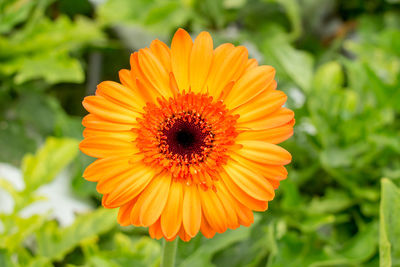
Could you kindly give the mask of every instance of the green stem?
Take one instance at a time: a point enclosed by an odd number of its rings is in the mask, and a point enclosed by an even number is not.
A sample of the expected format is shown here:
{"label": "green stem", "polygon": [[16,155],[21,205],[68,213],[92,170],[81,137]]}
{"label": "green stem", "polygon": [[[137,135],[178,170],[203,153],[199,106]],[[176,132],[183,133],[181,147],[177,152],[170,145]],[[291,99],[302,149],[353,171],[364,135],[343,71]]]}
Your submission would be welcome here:
{"label": "green stem", "polygon": [[171,241],[166,241],[164,238],[163,242],[163,246],[161,262],[161,267],[173,267],[175,264],[175,258],[178,240],[180,238],[175,238],[175,240]]}

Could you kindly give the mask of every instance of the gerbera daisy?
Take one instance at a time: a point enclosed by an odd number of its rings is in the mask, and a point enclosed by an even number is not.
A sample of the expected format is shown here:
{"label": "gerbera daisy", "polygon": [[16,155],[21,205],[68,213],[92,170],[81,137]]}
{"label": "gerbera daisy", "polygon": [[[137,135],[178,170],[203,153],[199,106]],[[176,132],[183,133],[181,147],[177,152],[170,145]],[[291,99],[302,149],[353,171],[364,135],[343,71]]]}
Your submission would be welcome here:
{"label": "gerbera daisy", "polygon": [[120,82],[105,81],[99,84],[95,95],[84,98],[83,105],[90,114],[83,119],[84,139],[80,144],[81,152],[98,159],[86,169],[83,176],[90,181],[97,182],[97,191],[103,195],[102,203],[105,208],[119,208],[118,221],[123,226],[131,225],[148,227],[152,238],[172,240],[178,236],[187,242],[199,232],[209,238],[230,228],[235,229],[241,225],[248,226],[253,222],[253,211],[266,211],[269,202],[274,198],[274,191],[288,174],[284,166],[291,161],[291,154],[276,144],[288,139],[293,134],[294,112],[281,106],[286,102],[286,95],[281,91],[276,90],[275,71],[272,66],[258,66],[256,59],[249,59],[246,47],[225,43],[213,50],[213,41],[209,33],[201,32],[194,42],[186,31],[179,29],[174,36],[170,48],[159,40],[153,41],[150,46],[132,54],[130,60],[131,70],[124,69],[119,72]]}

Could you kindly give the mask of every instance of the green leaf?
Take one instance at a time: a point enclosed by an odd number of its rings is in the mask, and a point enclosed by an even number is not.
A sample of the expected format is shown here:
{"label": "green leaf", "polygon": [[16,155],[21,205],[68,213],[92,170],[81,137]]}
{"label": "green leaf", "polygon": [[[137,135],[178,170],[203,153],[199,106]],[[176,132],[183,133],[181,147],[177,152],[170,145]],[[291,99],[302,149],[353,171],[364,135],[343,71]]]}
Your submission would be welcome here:
{"label": "green leaf", "polygon": [[28,218],[21,218],[14,214],[13,215],[5,217],[2,221],[6,230],[5,234],[0,234],[0,248],[4,248],[10,250],[8,251],[13,251],[20,247],[26,238],[32,235],[36,231],[44,225],[45,219],[43,216],[35,215]]}
{"label": "green leaf", "polygon": [[36,235],[38,246],[38,255],[46,257],[53,260],[62,260],[65,255],[70,252],[83,241],[93,238],[112,229],[116,224],[116,211],[114,210],[99,209],[91,213],[84,215],[78,217],[72,225],[61,230],[53,220],[49,222],[35,234]]}
{"label": "green leaf", "polygon": [[264,41],[261,48],[264,55],[265,61],[266,64],[274,66],[277,71],[277,76],[293,81],[297,85],[306,92],[310,90],[313,74],[313,69],[314,61],[311,55],[304,51],[295,49],[288,41],[287,36],[282,33],[269,36]]}
{"label": "green leaf", "polygon": [[154,1],[150,0],[133,1],[125,0],[114,0],[112,1],[106,1],[100,5],[97,11],[99,19],[104,23],[108,24],[117,23],[136,23],[145,17],[146,13],[148,12],[152,5]]}
{"label": "green leaf", "polygon": [[314,197],[311,202],[308,206],[307,209],[310,214],[337,213],[346,209],[350,207],[354,203],[348,194],[344,191],[336,190],[332,188],[328,188],[326,195],[320,198]]}
{"label": "green leaf", "polygon": [[28,267],[52,267],[53,265],[48,258],[42,257],[38,257],[40,258],[36,258],[29,263]]}
{"label": "green leaf", "polygon": [[84,72],[80,63],[78,60],[69,56],[67,51],[50,51],[47,53],[37,54],[24,60],[19,67],[18,73],[15,77],[15,81],[17,84],[21,84],[27,81],[40,78],[44,79],[47,83],[52,84],[63,82],[69,82],[80,83],[84,81]]}
{"label": "green leaf", "polygon": [[185,259],[179,266],[182,267],[190,266],[191,267],[201,267],[212,266],[211,261],[212,256],[219,251],[226,248],[235,243],[241,241],[245,239],[249,236],[251,228],[245,227],[243,226],[235,230],[229,230],[223,234],[218,234],[212,238],[203,243],[201,247],[197,249],[194,253]]}
{"label": "green leaf", "polygon": [[[28,91],[22,94],[18,101],[15,109],[18,117],[24,124],[25,127],[28,127],[42,136],[48,135],[52,133],[54,128],[56,112],[51,105],[51,98],[36,92]],[[39,121],[38,118],[42,118]]]}
{"label": "green leaf", "polygon": [[300,6],[298,2],[298,0],[265,0],[269,2],[274,2],[278,3],[283,6],[286,12],[286,14],[290,21],[291,22],[292,30],[290,34],[290,39],[293,40],[299,38],[302,32],[302,26],[301,17]]}
{"label": "green leaf", "polygon": [[57,174],[71,162],[78,152],[78,141],[74,139],[67,139],[69,138],[60,139],[49,137],[42,148],[34,155],[26,155],[23,159],[22,169],[27,190],[33,191],[42,185],[48,183],[54,179]]}
{"label": "green leaf", "polygon": [[54,22],[45,17],[39,17],[37,22],[29,24],[21,30],[7,37],[0,37],[0,58],[3,62],[0,66],[0,73],[7,76],[15,74],[14,81],[18,84],[34,79],[43,79],[48,83],[70,82],[81,83],[84,79],[84,73],[81,65],[78,59],[70,55],[79,51],[96,41],[98,45],[105,39],[100,29],[94,22],[82,17],[78,17],[73,21],[61,14]]}
{"label": "green leaf", "polygon": [[393,184],[389,179],[381,179],[381,192],[380,215],[380,266],[384,267],[389,266],[400,266],[400,189]]}
{"label": "green leaf", "polygon": [[6,249],[0,249],[0,266],[6,267],[10,267],[14,266],[11,259],[11,255],[8,254]]}
{"label": "green leaf", "polygon": [[28,17],[31,11],[35,4],[35,1],[31,0],[11,0],[5,2],[5,6],[2,7],[3,3],[0,4],[0,8],[2,12],[0,12],[0,33],[3,34],[9,32],[13,27],[19,23],[24,22]]}
{"label": "green leaf", "polygon": [[33,153],[35,150],[37,145],[35,141],[27,132],[23,126],[20,122],[9,121],[9,122],[4,121],[5,123],[0,129],[0,146],[2,151],[6,151],[8,153],[0,153],[0,162],[6,162],[11,163],[15,165],[20,165],[21,158],[27,153]]}
{"label": "green leaf", "polygon": [[313,81],[313,86],[314,90],[322,92],[331,91],[342,87],[344,80],[343,72],[339,63],[335,61],[333,61],[324,64],[318,68],[315,74]]}

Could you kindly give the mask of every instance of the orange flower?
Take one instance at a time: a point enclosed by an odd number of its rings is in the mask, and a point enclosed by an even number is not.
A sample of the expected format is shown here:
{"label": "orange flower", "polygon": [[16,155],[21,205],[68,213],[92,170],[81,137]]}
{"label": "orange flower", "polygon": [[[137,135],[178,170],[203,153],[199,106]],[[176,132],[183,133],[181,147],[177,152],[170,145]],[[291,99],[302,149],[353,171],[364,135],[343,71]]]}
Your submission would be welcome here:
{"label": "orange flower", "polygon": [[274,191],[288,174],[284,166],[291,161],[291,154],[276,144],[288,139],[293,134],[294,114],[291,110],[282,107],[287,98],[283,92],[276,90],[275,71],[272,66],[258,66],[256,59],[248,59],[247,48],[226,43],[219,46],[214,50],[211,35],[206,32],[200,33],[194,42],[186,31],[179,29],[175,34],[170,48],[159,40],[152,41],[150,48],[141,49],[130,56],[131,70],[123,69],[119,73],[121,83],[106,81],[99,84],[95,95],[84,98],[83,105],[89,113],[83,120],[85,138],[80,144],[81,152],[98,159],[86,169],[83,176],[90,181],[97,182],[97,191],[103,195],[102,203],[105,208],[119,208],[118,221],[122,226],[131,225],[148,227],[152,238],[172,240],[178,236],[187,242],[200,231],[209,238],[230,228],[235,229],[241,225],[248,226],[253,222],[253,211],[266,211],[269,202],[274,198]]}

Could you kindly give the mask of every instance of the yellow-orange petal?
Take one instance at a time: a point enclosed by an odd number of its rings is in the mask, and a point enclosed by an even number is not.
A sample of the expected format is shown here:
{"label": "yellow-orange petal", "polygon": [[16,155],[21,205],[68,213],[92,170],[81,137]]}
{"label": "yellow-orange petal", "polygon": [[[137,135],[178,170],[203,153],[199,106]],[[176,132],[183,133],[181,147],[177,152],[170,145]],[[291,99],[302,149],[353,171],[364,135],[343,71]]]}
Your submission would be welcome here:
{"label": "yellow-orange petal", "polygon": [[199,192],[197,185],[191,185],[184,188],[183,211],[183,226],[186,232],[189,236],[194,237],[198,232],[200,228],[201,218],[201,204]]}
{"label": "yellow-orange petal", "polygon": [[129,156],[139,152],[139,151],[134,143],[114,138],[103,136],[95,136],[93,137],[85,138],[79,145],[80,150],[86,154],[93,157],[98,158],[104,158],[114,156]]}
{"label": "yellow-orange petal", "polygon": [[229,176],[234,182],[238,186],[249,195],[254,198],[263,201],[268,201],[273,199],[275,194],[273,188],[269,182],[263,177],[255,172],[240,164],[236,162],[232,161],[224,167],[225,170]]}
{"label": "yellow-orange petal", "polygon": [[104,187],[108,186],[113,189],[109,192],[108,200],[104,203],[108,206],[112,207],[116,207],[120,206],[124,204],[131,199],[134,198],[140,194],[152,180],[154,176],[154,173],[146,168],[138,164],[135,164],[138,165],[131,168],[133,169],[128,172],[105,181],[101,180],[98,185],[102,185]]}
{"label": "yellow-orange petal", "polygon": [[130,88],[126,87],[122,84],[110,81],[104,81],[97,86],[96,95],[99,95],[117,104],[122,105],[129,109],[133,109],[134,111],[141,112],[145,104],[142,98],[135,95]]}
{"label": "yellow-orange petal", "polygon": [[159,240],[160,239],[163,237],[163,233],[161,229],[161,226],[160,219],[153,224],[149,226],[149,234],[151,238]]}
{"label": "yellow-orange petal", "polygon": [[278,188],[280,184],[280,180],[268,179],[269,183],[270,182],[274,189],[277,189]]}
{"label": "yellow-orange petal", "polygon": [[202,221],[200,229],[202,234],[207,238],[213,238],[216,233],[216,232],[210,225],[204,215],[203,213],[202,216],[201,221]]}
{"label": "yellow-orange petal", "polygon": [[159,91],[152,85],[145,74],[144,73],[141,66],[139,62],[139,52],[135,52],[131,54],[130,60],[131,70],[131,74],[133,78],[139,93],[146,101],[147,102],[154,102],[160,95]]}
{"label": "yellow-orange petal", "polygon": [[259,211],[264,211],[267,209],[268,205],[267,206],[267,201],[262,201],[254,198],[247,193],[235,183],[230,176],[224,173],[221,173],[221,177],[222,181],[226,186],[230,192],[231,192],[235,199],[244,205],[252,210]]}
{"label": "yellow-orange petal", "polygon": [[195,40],[193,46],[190,57],[189,66],[189,80],[191,91],[197,93],[201,92],[205,92],[204,88],[206,84],[207,76],[208,76],[213,58],[213,40],[208,32],[201,32]]}
{"label": "yellow-orange petal", "polygon": [[207,87],[210,94],[216,98],[219,97],[222,91],[229,82],[238,80],[237,79],[241,76],[245,69],[245,64],[247,60],[248,55],[248,51],[245,47],[241,46],[235,48],[232,44],[223,44],[216,49],[214,55],[214,59],[211,68],[207,83]]}
{"label": "yellow-orange petal", "polygon": [[158,92],[162,97],[168,98],[172,96],[172,93],[169,87],[169,73],[164,67],[158,58],[153,54],[151,50],[147,48],[148,49],[140,49],[138,57],[140,66],[143,72],[143,74],[152,85]]}
{"label": "yellow-orange petal", "polygon": [[288,164],[291,160],[291,155],[288,151],[281,147],[277,145],[262,141],[254,140],[242,140],[238,143],[244,146],[239,150],[237,150],[237,153],[246,158],[253,161],[265,164],[278,165],[283,165]]}
{"label": "yellow-orange petal", "polygon": [[270,66],[258,66],[247,71],[243,75],[235,84],[229,93],[224,100],[224,104],[225,103],[229,109],[235,108],[249,101],[260,94],[273,81],[275,74],[275,69]]}
{"label": "yellow-orange petal", "polygon": [[[137,160],[132,161],[125,157],[128,162],[126,163],[121,160],[117,162],[117,159],[113,161],[108,159],[110,158],[103,159],[99,162],[106,161],[102,165],[100,170],[104,170],[104,174],[99,180],[96,188],[99,193],[104,194],[108,194],[115,190],[119,186],[121,182],[128,181],[132,181],[136,177],[146,172],[146,167],[142,165],[141,166]],[[110,168],[106,170],[107,167],[114,167],[110,165],[113,163],[117,164],[114,166],[120,168],[110,169]],[[151,170],[147,172],[148,174]]]}
{"label": "yellow-orange petal", "polygon": [[294,113],[292,110],[285,108],[281,108],[276,111],[268,115],[267,117],[252,121],[248,122],[238,123],[238,127],[248,130],[265,130],[278,127],[289,123],[293,121],[294,117]]}
{"label": "yellow-orange petal", "polygon": [[171,238],[177,234],[179,230],[182,223],[182,219],[183,211],[182,207],[183,205],[183,188],[181,182],[172,182],[169,193],[168,199],[165,207],[161,215],[161,227],[165,237],[167,238]]}
{"label": "yellow-orange petal", "polygon": [[271,165],[254,161],[255,160],[248,159],[239,154],[235,152],[231,154],[231,158],[236,161],[241,163],[258,173],[263,176],[269,179],[280,180],[286,179],[288,173],[285,167],[281,165]]}
{"label": "yellow-orange petal", "polygon": [[182,241],[186,242],[190,241],[191,237],[192,236],[188,235],[183,226],[184,225],[182,225],[179,231],[179,237],[180,237]]}
{"label": "yellow-orange petal", "polygon": [[132,208],[136,202],[137,200],[137,198],[135,198],[133,199],[127,203],[121,206],[118,212],[117,220],[120,225],[123,226],[128,226],[131,224],[130,221],[130,213]]}
{"label": "yellow-orange petal", "polygon": [[[239,224],[247,227],[251,225],[254,221],[254,217],[253,212],[249,209],[251,208],[247,207],[241,203],[237,200],[236,200],[235,204],[238,220]],[[268,202],[265,202],[266,206],[263,210],[264,211],[268,209]]]}
{"label": "yellow-orange petal", "polygon": [[97,136],[102,136],[109,137],[122,140],[129,142],[133,141],[137,138],[137,134],[132,131],[118,131],[120,132],[114,131],[99,130],[95,129],[87,128],[83,131],[83,135],[85,139],[86,138]]}
{"label": "yellow-orange petal", "polygon": [[135,80],[133,76],[132,75],[131,71],[127,69],[121,69],[118,74],[119,74],[119,79],[122,85],[123,85],[131,89],[135,89]]}
{"label": "yellow-orange petal", "polygon": [[178,87],[180,91],[186,90],[187,92],[189,89],[189,61],[193,45],[192,39],[188,33],[184,30],[180,28],[176,32],[172,40],[171,47],[171,62],[173,73],[175,77]]}
{"label": "yellow-orange petal", "polygon": [[226,187],[224,183],[218,182],[220,183],[216,183],[216,194],[222,205],[225,211],[225,213],[227,217],[227,224],[228,228],[235,229],[239,227],[238,219],[237,217],[234,198],[227,188]]}
{"label": "yellow-orange petal", "polygon": [[247,71],[258,66],[258,63],[256,59],[252,58],[253,59],[249,59],[247,60],[245,70]]}
{"label": "yellow-orange petal", "polygon": [[286,140],[292,136],[293,134],[293,129],[294,119],[293,121],[287,124],[278,127],[265,130],[247,130],[242,132],[238,135],[236,140],[240,141],[243,140],[258,140],[268,142],[273,144],[277,144],[282,142]]}
{"label": "yellow-orange petal", "polygon": [[143,191],[137,202],[141,206],[139,215],[140,221],[143,226],[148,226],[153,224],[156,220],[160,218],[161,213],[164,208],[167,201],[170,187],[171,179],[171,175],[169,174],[163,173],[158,176],[154,178],[147,188]]}
{"label": "yellow-orange petal", "polygon": [[202,212],[210,225],[212,229],[219,233],[225,232],[228,226],[227,217],[224,208],[221,203],[216,194],[213,190],[209,190],[205,191],[203,190],[199,190],[202,208]]}
{"label": "yellow-orange petal", "polygon": [[279,109],[287,100],[287,96],[282,91],[274,90],[265,91],[255,98],[251,103],[247,103],[239,107],[234,111],[240,115],[237,123],[243,123],[256,120],[262,119],[266,117],[270,114]]}
{"label": "yellow-orange petal", "polygon": [[99,117],[104,119],[115,123],[119,123],[134,124],[138,115],[136,111],[132,110],[112,102],[108,100],[101,96],[87,96],[82,103],[86,110],[91,113]]}
{"label": "yellow-orange petal", "polygon": [[102,159],[99,159],[95,161],[86,168],[83,174],[84,178],[89,181],[97,182],[103,178],[108,178],[113,177],[118,174],[125,171],[129,170],[131,168],[131,164],[129,162],[129,158],[124,156],[116,156],[114,157],[110,157]]}
{"label": "yellow-orange petal", "polygon": [[171,66],[171,55],[169,47],[163,42],[157,39],[152,41],[150,45],[150,49],[155,56],[155,57],[159,59],[160,62],[164,68],[167,72],[168,73],[170,73],[172,69]]}
{"label": "yellow-orange petal", "polygon": [[82,125],[88,128],[96,130],[111,131],[128,131],[132,129],[134,124],[130,124],[116,123],[105,120],[97,116],[92,114],[89,114],[84,117],[82,121]]}

